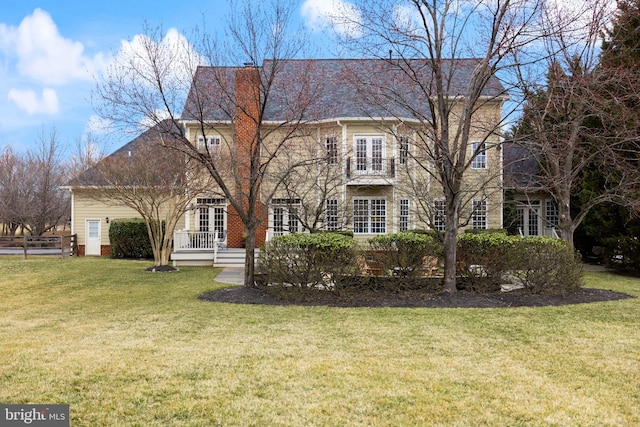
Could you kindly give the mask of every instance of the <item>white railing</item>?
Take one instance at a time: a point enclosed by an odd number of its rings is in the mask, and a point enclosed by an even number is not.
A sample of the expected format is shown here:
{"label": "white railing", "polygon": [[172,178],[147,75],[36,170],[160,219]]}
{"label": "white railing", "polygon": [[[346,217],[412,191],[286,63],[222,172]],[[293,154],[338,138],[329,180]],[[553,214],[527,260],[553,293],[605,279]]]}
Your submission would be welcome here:
{"label": "white railing", "polygon": [[207,250],[213,250],[214,256],[214,264],[217,260],[217,255],[219,248],[226,248],[225,237],[225,233],[221,231],[202,231],[176,230],[174,233],[174,252],[184,251]]}

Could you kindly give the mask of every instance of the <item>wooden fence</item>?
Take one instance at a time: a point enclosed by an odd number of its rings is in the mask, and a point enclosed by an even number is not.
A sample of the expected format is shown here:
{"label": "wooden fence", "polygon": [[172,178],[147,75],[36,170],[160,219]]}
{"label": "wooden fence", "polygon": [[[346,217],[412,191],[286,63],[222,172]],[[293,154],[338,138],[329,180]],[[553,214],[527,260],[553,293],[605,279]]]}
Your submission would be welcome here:
{"label": "wooden fence", "polygon": [[0,236],[0,255],[10,255],[23,254],[25,259],[30,255],[60,255],[61,259],[67,256],[73,256],[78,254],[77,234],[72,235],[46,236]]}

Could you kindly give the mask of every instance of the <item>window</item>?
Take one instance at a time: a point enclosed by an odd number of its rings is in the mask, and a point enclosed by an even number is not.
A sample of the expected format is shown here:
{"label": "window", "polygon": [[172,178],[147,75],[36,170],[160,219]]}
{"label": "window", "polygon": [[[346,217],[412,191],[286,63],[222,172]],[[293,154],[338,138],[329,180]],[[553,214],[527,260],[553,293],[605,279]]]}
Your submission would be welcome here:
{"label": "window", "polygon": [[339,229],[338,206],[338,201],[336,198],[326,199],[325,212],[325,229],[328,231],[334,231]]}
{"label": "window", "polygon": [[554,228],[558,227],[559,221],[559,216],[558,205],[556,201],[552,200],[546,200],[546,228]]}
{"label": "window", "polygon": [[221,136],[198,136],[198,151],[205,151],[211,153],[219,153],[221,146]]}
{"label": "window", "polygon": [[472,169],[485,169],[487,165],[487,159],[486,154],[485,145],[486,144],[482,143],[475,142],[471,144],[471,152],[473,157],[471,165]]}
{"label": "window", "polygon": [[226,202],[224,198],[198,198],[197,201],[198,208],[197,209],[197,220],[198,230],[203,232],[214,231],[221,232],[225,230],[225,214]]}
{"label": "window", "polygon": [[518,224],[519,233],[524,236],[535,236],[540,234],[541,210],[541,204],[540,200],[530,200],[528,201],[519,201],[517,206]]}
{"label": "window", "polygon": [[446,225],[446,207],[444,199],[437,199],[434,201],[433,224],[434,229],[438,231],[445,231]]}
{"label": "window", "polygon": [[409,199],[400,199],[399,223],[399,231],[407,231],[409,228]]}
{"label": "window", "polygon": [[301,232],[298,214],[300,203],[300,199],[273,199],[272,204],[272,212],[271,217],[274,236],[279,236],[285,234]]}
{"label": "window", "polygon": [[338,140],[336,136],[327,136],[325,141],[326,155],[326,160],[328,164],[338,164]]}
{"label": "window", "polygon": [[383,156],[384,150],[384,141],[383,137],[357,137],[355,145],[356,156],[356,166],[355,170],[356,174],[379,173],[384,171],[384,160]]}
{"label": "window", "polygon": [[486,199],[472,199],[472,229],[487,229],[487,203]]}
{"label": "window", "polygon": [[353,204],[353,225],[355,234],[382,234],[386,233],[386,199],[354,199]]}
{"label": "window", "polygon": [[399,150],[399,163],[403,165],[407,164],[408,157],[409,151],[409,137],[407,136],[401,136],[398,138]]}

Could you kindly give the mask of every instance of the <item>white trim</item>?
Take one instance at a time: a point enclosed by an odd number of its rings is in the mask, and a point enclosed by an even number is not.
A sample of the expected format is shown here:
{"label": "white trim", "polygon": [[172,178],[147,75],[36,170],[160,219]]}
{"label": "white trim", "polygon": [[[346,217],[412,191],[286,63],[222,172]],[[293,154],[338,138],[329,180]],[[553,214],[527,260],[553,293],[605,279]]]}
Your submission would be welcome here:
{"label": "white trim", "polygon": [[[368,235],[379,235],[388,234],[389,230],[389,219],[387,197],[385,196],[381,197],[373,196],[353,196],[351,200],[352,200],[352,230],[354,234],[363,236]],[[384,232],[373,232],[371,218],[372,218],[371,201],[380,201],[380,200],[384,201]],[[367,203],[368,212],[367,213],[367,232],[356,232],[355,210],[356,204],[356,200],[366,200],[370,203]]]}

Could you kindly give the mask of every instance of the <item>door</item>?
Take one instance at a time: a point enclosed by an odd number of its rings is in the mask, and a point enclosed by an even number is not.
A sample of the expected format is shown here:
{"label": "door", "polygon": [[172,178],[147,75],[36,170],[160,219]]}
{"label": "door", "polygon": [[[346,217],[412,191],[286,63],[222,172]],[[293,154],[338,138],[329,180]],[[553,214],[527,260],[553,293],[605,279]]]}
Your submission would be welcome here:
{"label": "door", "polygon": [[85,254],[87,256],[97,256],[101,255],[101,220],[86,220],[86,231]]}
{"label": "door", "polygon": [[541,216],[540,201],[531,201],[527,204],[523,204],[517,208],[518,218],[518,224],[519,232],[524,236],[536,236],[541,234]]}

